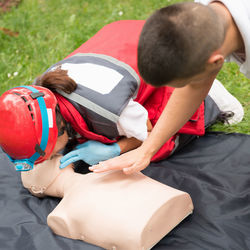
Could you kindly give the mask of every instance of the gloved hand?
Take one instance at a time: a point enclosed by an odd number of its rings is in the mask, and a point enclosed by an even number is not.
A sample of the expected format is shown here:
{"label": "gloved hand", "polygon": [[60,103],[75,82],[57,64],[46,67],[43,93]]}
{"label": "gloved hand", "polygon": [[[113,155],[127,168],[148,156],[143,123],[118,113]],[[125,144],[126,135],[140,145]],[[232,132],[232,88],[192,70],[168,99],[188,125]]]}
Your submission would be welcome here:
{"label": "gloved hand", "polygon": [[70,163],[75,162],[79,160],[83,160],[85,162],[90,165],[94,165],[100,163],[98,162],[103,161],[114,157],[119,156],[121,151],[119,146],[117,143],[109,144],[104,144],[100,142],[91,140],[88,141],[82,144],[77,145],[75,150],[72,151],[62,157],[60,162],[61,162],[60,168],[62,169],[69,165]]}

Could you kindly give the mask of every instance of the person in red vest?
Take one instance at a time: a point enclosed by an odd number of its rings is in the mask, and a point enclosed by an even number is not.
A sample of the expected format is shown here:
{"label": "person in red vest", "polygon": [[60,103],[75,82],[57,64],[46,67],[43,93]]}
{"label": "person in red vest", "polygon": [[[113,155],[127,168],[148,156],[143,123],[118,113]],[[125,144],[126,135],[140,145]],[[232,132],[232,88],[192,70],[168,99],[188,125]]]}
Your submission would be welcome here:
{"label": "person in red vest", "polygon": [[[149,85],[140,77],[137,66],[137,48],[139,36],[145,21],[118,21],[105,26],[99,32],[64,59],[53,65],[39,77],[35,81],[32,86],[22,86],[14,88],[4,93],[0,99],[0,145],[15,165],[17,170],[31,170],[35,164],[51,158],[56,153],[60,151],[70,142],[72,150],[61,159],[61,168],[67,167],[70,163],[82,160],[91,166],[136,148],[142,144],[159,119],[174,89],[170,87],[164,87],[156,88]],[[243,113],[242,108],[238,101],[216,80],[210,93],[188,122],[155,153],[150,161],[158,161],[167,157],[197,136],[204,135],[205,129],[223,115],[229,123],[236,122],[242,119]],[[90,171],[96,168],[90,167]],[[220,93],[219,97],[216,93]]]}

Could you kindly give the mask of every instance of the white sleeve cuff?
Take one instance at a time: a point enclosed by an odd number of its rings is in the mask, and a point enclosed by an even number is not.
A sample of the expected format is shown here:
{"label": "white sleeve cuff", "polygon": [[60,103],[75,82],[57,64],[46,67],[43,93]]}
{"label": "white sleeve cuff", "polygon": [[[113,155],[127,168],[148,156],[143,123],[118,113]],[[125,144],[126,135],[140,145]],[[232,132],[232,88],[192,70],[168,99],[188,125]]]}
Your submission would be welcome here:
{"label": "white sleeve cuff", "polygon": [[147,125],[148,113],[146,109],[141,105],[137,102],[136,102],[131,99],[130,100],[128,104],[122,112],[118,121],[117,126],[118,131],[120,136],[125,136],[129,138],[133,137],[141,141],[144,141],[147,137]]}

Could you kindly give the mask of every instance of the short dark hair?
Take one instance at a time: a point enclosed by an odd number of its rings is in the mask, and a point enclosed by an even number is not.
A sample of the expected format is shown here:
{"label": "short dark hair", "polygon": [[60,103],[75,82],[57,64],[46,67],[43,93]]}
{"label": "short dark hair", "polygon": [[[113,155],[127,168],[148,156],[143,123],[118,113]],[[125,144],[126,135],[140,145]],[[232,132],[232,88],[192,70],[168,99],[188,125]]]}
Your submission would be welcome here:
{"label": "short dark hair", "polygon": [[158,86],[166,85],[170,81],[192,76],[203,71],[206,63],[211,54],[222,45],[225,37],[225,32],[224,25],[220,20],[214,10],[207,6],[197,3],[188,2],[176,4],[157,10],[149,17],[144,26],[140,35],[138,47],[138,68],[141,75],[145,81],[153,85]]}

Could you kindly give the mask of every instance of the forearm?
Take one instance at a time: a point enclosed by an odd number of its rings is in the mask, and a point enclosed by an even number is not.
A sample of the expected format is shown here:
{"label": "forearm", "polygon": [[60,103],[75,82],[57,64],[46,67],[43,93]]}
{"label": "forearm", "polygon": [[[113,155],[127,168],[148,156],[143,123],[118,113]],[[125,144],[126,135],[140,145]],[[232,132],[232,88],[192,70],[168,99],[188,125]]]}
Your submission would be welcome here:
{"label": "forearm", "polygon": [[134,149],[138,147],[142,144],[142,141],[139,140],[135,138],[128,138],[124,137],[117,142],[121,150],[121,154],[129,151]]}
{"label": "forearm", "polygon": [[[122,138],[117,142],[121,150],[121,154],[127,152],[136,148],[140,146],[141,146],[142,143],[143,142],[135,138],[128,138],[124,137]],[[149,136],[149,132],[150,133],[152,129],[152,125],[149,119],[148,118],[147,125],[147,131]]]}
{"label": "forearm", "polygon": [[160,149],[162,145],[181,129],[194,113],[205,98],[211,86],[213,81],[212,80],[209,84],[205,85],[188,85],[182,88],[176,89],[173,93],[169,101],[159,119],[148,138],[143,142],[142,146],[144,153],[150,155],[151,157]]}

